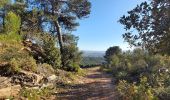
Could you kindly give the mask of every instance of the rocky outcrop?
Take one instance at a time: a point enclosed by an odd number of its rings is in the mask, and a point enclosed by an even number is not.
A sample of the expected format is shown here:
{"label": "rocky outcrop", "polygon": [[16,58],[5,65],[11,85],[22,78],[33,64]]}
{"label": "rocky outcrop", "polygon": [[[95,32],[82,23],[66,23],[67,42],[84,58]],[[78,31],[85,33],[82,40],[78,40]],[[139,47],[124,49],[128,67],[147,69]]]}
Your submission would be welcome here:
{"label": "rocky outcrop", "polygon": [[13,74],[12,81],[13,83],[17,84],[21,84],[23,86],[37,86],[41,83],[40,82],[44,77],[44,76],[36,74],[31,72],[25,71],[21,70],[23,71],[21,71],[18,73],[14,75]]}
{"label": "rocky outcrop", "polygon": [[58,76],[56,76],[54,71],[52,67],[48,66],[49,67],[44,67],[41,65],[37,68],[37,72],[31,72],[23,70],[21,70],[18,72],[8,74],[4,74],[8,72],[7,70],[9,65],[5,62],[0,64],[0,99],[2,99],[10,97],[14,97],[18,96],[18,95],[20,91],[23,87],[29,89],[42,89],[46,87],[54,87],[57,79],[58,79]]}
{"label": "rocky outcrop", "polygon": [[5,88],[11,86],[11,78],[5,77],[0,77],[0,89],[3,88]]}
{"label": "rocky outcrop", "polygon": [[5,88],[1,88],[0,91],[0,100],[1,98],[4,99],[2,98],[12,97],[16,97],[19,93],[21,89],[21,86],[19,85],[12,85],[14,86],[9,86]]}
{"label": "rocky outcrop", "polygon": [[14,97],[18,95],[21,88],[21,86],[19,84],[17,85],[12,84],[11,82],[11,78],[9,77],[0,77],[0,98],[5,98],[9,97],[14,96]]}

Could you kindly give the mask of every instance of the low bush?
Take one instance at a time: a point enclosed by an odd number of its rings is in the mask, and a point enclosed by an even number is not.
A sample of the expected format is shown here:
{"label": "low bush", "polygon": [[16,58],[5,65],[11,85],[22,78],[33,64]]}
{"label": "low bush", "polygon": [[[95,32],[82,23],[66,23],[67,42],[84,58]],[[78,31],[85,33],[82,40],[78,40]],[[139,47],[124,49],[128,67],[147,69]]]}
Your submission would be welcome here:
{"label": "low bush", "polygon": [[3,46],[1,50],[0,48],[0,63],[7,62],[5,63],[9,63],[9,67],[8,65],[9,68],[7,69],[8,71],[14,73],[12,72],[17,72],[21,70],[24,70],[31,71],[35,72],[37,67],[36,62],[36,60],[32,57],[31,56],[28,52],[22,49],[23,48],[25,47],[21,45],[23,44],[19,42],[17,44],[7,43],[3,43]]}
{"label": "low bush", "polygon": [[154,92],[152,88],[148,85],[147,80],[146,76],[145,78],[144,76],[142,79],[141,77],[140,84],[137,85],[136,83],[128,83],[127,81],[123,80],[118,83],[117,88],[118,93],[119,97],[120,100],[155,100],[159,99],[155,96],[154,97]]}
{"label": "low bush", "polygon": [[44,64],[38,64],[37,71],[37,73],[41,73],[47,76],[49,76],[55,74],[55,72],[54,68],[50,65],[46,63],[42,63]]}
{"label": "low bush", "polygon": [[68,45],[70,46],[65,46],[63,52],[62,60],[63,62],[62,61],[63,65],[64,68],[62,69],[69,71],[71,71],[78,72],[80,68],[81,54],[81,52],[79,52],[78,47],[77,47],[74,45]]}
{"label": "low bush", "polygon": [[[111,55],[109,56],[110,60],[106,62],[105,69],[111,70],[113,71],[111,71],[115,79],[115,84],[118,85],[118,91],[121,96],[123,99],[124,100],[152,100],[156,98],[163,100],[167,100],[161,98],[168,98],[170,93],[170,91],[167,89],[165,88],[169,88],[170,84],[170,72],[169,74],[170,68],[170,57],[165,55],[152,55],[147,52],[147,51],[140,49],[135,49],[134,51],[130,52],[130,51],[119,53],[119,55]],[[141,78],[141,77],[145,77],[146,78]],[[142,97],[146,97],[147,98],[142,98]]]}
{"label": "low bush", "polygon": [[17,72],[21,70],[21,69],[24,70],[29,71],[36,72],[37,65],[35,59],[34,61],[33,57],[28,57],[26,58],[20,58],[16,59],[16,58],[11,59],[10,64],[10,69],[9,67],[10,72]]}
{"label": "low bush", "polygon": [[57,42],[55,38],[48,34],[44,34],[42,38],[43,43],[42,46],[42,47],[44,50],[45,57],[43,59],[43,63],[46,63],[51,65],[51,67],[52,65],[54,69],[60,68],[61,66],[61,60],[60,51],[58,47],[56,46],[56,42]]}
{"label": "low bush", "polygon": [[44,88],[42,89],[23,89],[21,92],[21,96],[27,99],[28,100],[42,100],[42,98],[47,98],[51,96],[51,92],[52,92],[50,88]]}

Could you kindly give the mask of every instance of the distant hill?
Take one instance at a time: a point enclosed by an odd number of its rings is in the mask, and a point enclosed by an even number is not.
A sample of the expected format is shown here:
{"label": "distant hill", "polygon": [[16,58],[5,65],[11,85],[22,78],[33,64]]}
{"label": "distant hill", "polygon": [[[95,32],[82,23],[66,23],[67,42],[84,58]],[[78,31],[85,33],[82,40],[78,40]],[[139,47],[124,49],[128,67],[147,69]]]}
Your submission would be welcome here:
{"label": "distant hill", "polygon": [[81,63],[82,66],[86,67],[90,66],[101,65],[104,61],[104,57],[105,51],[82,51],[83,53],[83,57]]}
{"label": "distant hill", "polygon": [[83,57],[103,57],[105,53],[105,51],[82,51],[83,53]]}

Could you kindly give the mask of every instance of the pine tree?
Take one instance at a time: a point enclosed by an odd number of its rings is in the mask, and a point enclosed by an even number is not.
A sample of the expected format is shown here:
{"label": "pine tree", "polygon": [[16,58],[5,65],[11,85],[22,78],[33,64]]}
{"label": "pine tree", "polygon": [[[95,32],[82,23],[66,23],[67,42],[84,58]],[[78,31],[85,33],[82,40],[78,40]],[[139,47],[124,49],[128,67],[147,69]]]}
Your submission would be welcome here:
{"label": "pine tree", "polygon": [[[150,2],[144,2],[139,5],[132,10],[130,11],[128,11],[128,15],[120,18],[119,22],[125,26],[124,28],[128,32],[123,35],[124,39],[132,45],[137,46],[141,46],[146,49],[150,51],[152,53],[157,53],[170,54],[170,39],[170,15],[170,1],[168,0],[153,0]],[[134,32],[132,31],[135,30]]]}
{"label": "pine tree", "polygon": [[[64,45],[63,44],[63,37],[62,37],[64,32],[62,32],[62,30],[69,31],[71,31],[75,29],[75,27],[79,25],[77,21],[77,19],[87,18],[90,13],[91,4],[90,3],[88,0],[38,0],[38,2],[40,5],[39,9],[40,8],[43,11],[44,15],[43,15],[44,17],[42,22],[48,22],[49,25],[49,22],[51,26],[53,30],[52,29],[53,34],[56,34],[57,39],[58,37],[60,47],[60,51],[62,55],[63,56],[64,56],[63,53],[64,52],[63,49]],[[63,58],[62,56],[61,60]],[[63,63],[63,60],[62,61]]]}

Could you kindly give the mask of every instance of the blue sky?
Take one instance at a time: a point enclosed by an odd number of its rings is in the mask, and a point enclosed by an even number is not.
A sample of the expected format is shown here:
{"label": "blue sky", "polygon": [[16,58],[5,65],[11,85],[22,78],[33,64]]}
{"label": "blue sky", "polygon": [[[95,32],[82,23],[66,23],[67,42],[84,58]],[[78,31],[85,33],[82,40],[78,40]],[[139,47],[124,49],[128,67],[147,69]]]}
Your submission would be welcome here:
{"label": "blue sky", "polygon": [[120,23],[118,23],[119,18],[123,15],[127,13],[127,11],[128,11],[134,8],[138,4],[146,0],[90,0],[92,4],[92,7],[90,17],[86,19],[84,19],[80,21],[80,25],[77,29],[77,31],[73,32],[76,36],[79,36],[78,48],[79,46],[80,50],[87,50],[100,51],[104,51],[111,46],[120,46],[123,50],[127,50],[130,49],[128,45],[129,44],[123,41],[122,35],[125,31]]}

